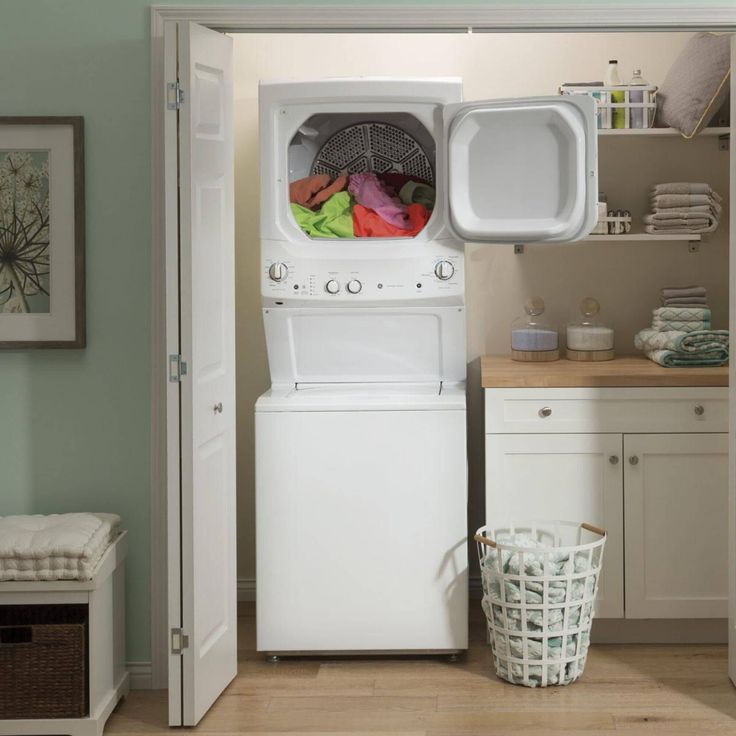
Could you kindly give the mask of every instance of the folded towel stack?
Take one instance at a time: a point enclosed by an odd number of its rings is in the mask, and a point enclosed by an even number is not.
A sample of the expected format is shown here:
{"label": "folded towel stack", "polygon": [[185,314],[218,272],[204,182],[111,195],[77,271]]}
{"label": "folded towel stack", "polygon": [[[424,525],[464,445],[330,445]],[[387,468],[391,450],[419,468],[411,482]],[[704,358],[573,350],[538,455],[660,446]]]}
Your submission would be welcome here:
{"label": "folded towel stack", "polygon": [[661,307],[654,309],[651,327],[641,330],[635,337],[635,347],[643,351],[649,359],[665,367],[680,366],[717,366],[725,364],[729,357],[729,334],[727,330],[711,330],[711,312],[708,307],[706,288],[699,286],[684,287],[665,287],[660,292]]}
{"label": "folded towel stack", "polygon": [[722,209],[721,196],[706,183],[673,182],[657,184],[652,188],[650,201],[653,212],[644,216],[645,232],[652,234],[696,234],[713,232],[718,226]]}

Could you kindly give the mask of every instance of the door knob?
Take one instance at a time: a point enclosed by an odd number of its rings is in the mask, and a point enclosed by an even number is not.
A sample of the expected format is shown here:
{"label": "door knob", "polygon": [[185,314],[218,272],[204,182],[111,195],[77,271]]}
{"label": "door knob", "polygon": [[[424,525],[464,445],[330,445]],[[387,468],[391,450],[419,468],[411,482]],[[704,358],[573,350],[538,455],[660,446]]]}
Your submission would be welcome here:
{"label": "door knob", "polygon": [[633,466],[637,465],[639,462],[639,457],[634,455],[629,458],[629,463]]}
{"label": "door knob", "polygon": [[694,408],[694,413],[698,416],[703,416],[705,412],[705,407],[702,405],[696,405]]}
{"label": "door knob", "polygon": [[552,413],[552,409],[549,407],[544,407],[540,409],[538,413],[541,418],[545,418],[549,417]]}
{"label": "door knob", "polygon": [[222,413],[223,409],[223,405],[222,402],[217,402],[219,403],[215,404],[213,408],[215,413]]}
{"label": "door knob", "polygon": [[619,462],[619,458],[617,455],[613,455],[609,457],[609,463],[613,465],[617,465]]}

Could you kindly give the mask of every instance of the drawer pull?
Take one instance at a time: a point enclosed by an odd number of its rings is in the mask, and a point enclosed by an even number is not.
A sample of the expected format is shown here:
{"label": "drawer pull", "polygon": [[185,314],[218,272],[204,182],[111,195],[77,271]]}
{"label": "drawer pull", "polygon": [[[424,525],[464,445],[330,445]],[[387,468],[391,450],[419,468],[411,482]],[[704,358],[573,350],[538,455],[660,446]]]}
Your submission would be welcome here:
{"label": "drawer pull", "polygon": [[540,409],[538,413],[541,418],[545,418],[549,417],[552,413],[552,409],[549,407],[544,407]]}
{"label": "drawer pull", "polygon": [[629,463],[633,466],[637,465],[639,462],[639,457],[634,455],[629,458]]}
{"label": "drawer pull", "polygon": [[699,416],[703,416],[705,412],[705,407],[702,405],[697,405],[694,407],[694,411],[695,415]]}
{"label": "drawer pull", "polygon": [[612,465],[617,465],[619,462],[619,458],[617,455],[613,455],[609,457],[609,463]]}

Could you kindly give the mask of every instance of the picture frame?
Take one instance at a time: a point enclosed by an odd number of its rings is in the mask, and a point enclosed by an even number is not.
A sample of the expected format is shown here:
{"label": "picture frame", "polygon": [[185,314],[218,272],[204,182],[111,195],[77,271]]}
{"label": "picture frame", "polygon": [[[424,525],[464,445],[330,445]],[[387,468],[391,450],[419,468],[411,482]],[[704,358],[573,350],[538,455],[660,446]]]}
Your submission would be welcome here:
{"label": "picture frame", "polygon": [[80,116],[0,116],[0,349],[53,348],[85,348],[86,342],[84,130],[84,119]]}

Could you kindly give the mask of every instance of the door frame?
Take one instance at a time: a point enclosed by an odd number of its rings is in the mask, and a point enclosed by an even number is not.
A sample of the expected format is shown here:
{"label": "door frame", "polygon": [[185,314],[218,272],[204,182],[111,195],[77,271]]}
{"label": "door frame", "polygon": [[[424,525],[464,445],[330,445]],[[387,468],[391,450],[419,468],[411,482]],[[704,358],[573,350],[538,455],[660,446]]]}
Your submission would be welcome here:
{"label": "door frame", "polygon": [[[151,406],[151,680],[153,688],[166,688],[169,638],[167,630],[167,534],[162,533],[167,523],[167,486],[174,468],[168,469],[168,444],[179,417],[174,411],[167,415],[168,367],[167,320],[178,319],[178,280],[174,277],[176,245],[178,241],[176,203],[176,129],[164,113],[165,87],[176,67],[176,57],[171,55],[171,34],[176,21],[192,21],[222,32],[455,32],[460,33],[539,32],[736,31],[736,7],[705,5],[691,1],[688,5],[651,2],[624,4],[609,2],[592,5],[532,3],[480,6],[447,4],[431,6],[431,14],[418,15],[417,5],[383,6],[379,15],[375,5],[365,4],[340,7],[320,5],[152,5],[151,10],[151,59],[150,64],[152,249]],[[729,586],[729,673],[736,680],[736,519],[736,363],[732,360],[729,375],[729,556],[731,563]],[[736,217],[731,217],[729,238],[730,326],[736,326]],[[731,120],[736,121],[736,35],[732,43]],[[730,152],[730,211],[736,212],[736,152]]]}

